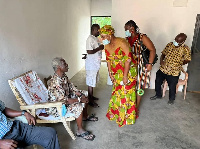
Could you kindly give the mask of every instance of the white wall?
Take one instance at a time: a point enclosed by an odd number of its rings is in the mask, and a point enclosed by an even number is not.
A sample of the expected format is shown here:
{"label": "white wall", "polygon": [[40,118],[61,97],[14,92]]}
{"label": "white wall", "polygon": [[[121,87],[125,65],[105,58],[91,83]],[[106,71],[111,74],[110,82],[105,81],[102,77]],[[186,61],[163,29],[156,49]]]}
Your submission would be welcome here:
{"label": "white wall", "polygon": [[19,106],[7,82],[7,80],[19,75],[29,70],[35,70],[41,78],[46,77],[53,73],[53,70],[51,66],[51,60],[57,56],[61,56],[66,59],[70,69],[68,75],[70,78],[84,66],[84,62],[81,58],[81,54],[85,52],[85,41],[90,33],[90,0],[55,0],[16,0],[12,1],[4,0],[0,0],[0,54],[1,52],[0,61],[1,70],[0,75],[0,89],[1,100],[5,101],[6,105],[12,108],[18,109]]}
{"label": "white wall", "polygon": [[91,16],[111,16],[112,10],[112,0],[91,0]]}
{"label": "white wall", "polygon": [[[193,38],[194,30],[196,19],[196,15],[200,13],[200,0],[188,0],[187,7],[173,7],[173,0],[150,0],[152,1],[146,0],[112,0],[112,24],[116,31],[116,36],[120,36],[124,37],[124,25],[127,21],[131,19],[135,21],[139,27],[141,32],[147,34],[153,42],[156,48],[158,56],[160,56],[163,49],[168,42],[173,41],[175,37],[178,33],[182,32],[186,33],[188,37],[185,43],[191,48]],[[155,88],[155,74],[159,67],[159,62],[153,68],[151,80],[151,88]]]}

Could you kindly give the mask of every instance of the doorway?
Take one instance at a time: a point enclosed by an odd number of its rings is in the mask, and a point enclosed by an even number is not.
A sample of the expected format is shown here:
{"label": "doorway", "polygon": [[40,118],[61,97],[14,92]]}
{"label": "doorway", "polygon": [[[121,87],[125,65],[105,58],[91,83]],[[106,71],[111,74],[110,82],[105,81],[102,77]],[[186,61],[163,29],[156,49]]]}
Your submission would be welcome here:
{"label": "doorway", "polygon": [[99,24],[100,28],[104,26],[105,25],[111,25],[111,16],[91,16],[91,25],[94,24]]}
{"label": "doorway", "polygon": [[[111,16],[91,16],[91,25],[94,24],[99,24],[100,28],[106,25],[111,25]],[[106,62],[105,51],[106,50],[102,50],[102,60],[100,61],[105,62]]]}
{"label": "doorway", "polygon": [[191,61],[188,65],[188,72],[189,76],[188,81],[188,86],[187,90],[192,92],[196,92],[200,93],[200,76],[199,78],[200,72],[200,14],[198,14],[196,18],[196,22],[194,31],[194,35],[191,50],[191,56],[192,60]]}

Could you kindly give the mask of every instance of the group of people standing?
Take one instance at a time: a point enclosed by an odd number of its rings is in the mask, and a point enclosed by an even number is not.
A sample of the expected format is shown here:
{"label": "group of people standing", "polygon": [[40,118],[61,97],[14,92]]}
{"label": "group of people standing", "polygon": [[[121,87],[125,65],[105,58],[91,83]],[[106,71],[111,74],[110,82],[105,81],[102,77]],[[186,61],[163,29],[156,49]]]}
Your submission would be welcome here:
{"label": "group of people standing", "polygon": [[[114,120],[121,127],[125,125],[134,124],[136,119],[139,115],[139,107],[142,96],[145,93],[140,94],[139,91],[149,88],[150,84],[150,72],[155,62],[156,53],[156,49],[152,41],[146,35],[139,32],[139,28],[133,20],[130,20],[124,25],[126,38],[122,38],[114,36],[115,30],[111,25],[106,25],[100,28],[98,24],[93,24],[91,28],[91,34],[88,38],[86,44],[87,53],[86,64],[86,84],[88,85],[89,99],[89,104],[94,107],[98,107],[98,104],[93,101],[97,98],[93,96],[93,89],[96,85],[100,67],[101,54],[101,50],[105,49],[106,58],[109,75],[113,84],[111,96],[109,103],[108,110],[106,115],[109,120]],[[155,87],[156,95],[150,98],[152,100],[163,97],[161,95],[161,86],[164,80],[166,79],[169,85],[169,99],[168,104],[173,104],[175,99],[176,87],[178,80],[181,71],[182,65],[187,64],[191,60],[191,56],[189,48],[184,43],[187,37],[185,33],[179,33],[175,38],[174,42],[170,42],[165,48],[162,52],[160,60],[160,68],[156,74]],[[144,55],[141,53],[145,50],[149,50],[148,62],[144,62]],[[100,35],[101,43],[98,38],[96,38]]]}

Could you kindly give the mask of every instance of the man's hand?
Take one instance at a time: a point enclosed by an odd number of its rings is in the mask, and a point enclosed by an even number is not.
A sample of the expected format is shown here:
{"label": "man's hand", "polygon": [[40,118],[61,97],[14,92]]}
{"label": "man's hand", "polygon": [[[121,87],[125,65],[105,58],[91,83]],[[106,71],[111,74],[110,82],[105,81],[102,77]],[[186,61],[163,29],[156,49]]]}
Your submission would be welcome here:
{"label": "man's hand", "polygon": [[100,50],[103,50],[104,49],[104,45],[102,43],[99,47]]}
{"label": "man's hand", "polygon": [[87,54],[81,54],[83,55],[82,59],[86,59],[87,58]]}
{"label": "man's hand", "polygon": [[163,66],[165,62],[164,61],[160,61],[160,65]]}
{"label": "man's hand", "polygon": [[69,104],[70,105],[74,103],[76,101],[74,99],[68,98],[69,99],[65,101],[65,104]]}
{"label": "man's hand", "polygon": [[35,125],[36,123],[35,119],[30,113],[26,112],[25,112],[24,116],[25,116],[27,120],[29,125],[33,125],[31,124]]}
{"label": "man's hand", "polygon": [[2,139],[4,140],[0,140],[0,149],[13,149],[17,148],[18,141],[17,143],[16,141],[9,139]]}
{"label": "man's hand", "polygon": [[89,100],[86,96],[82,95],[81,99],[80,97],[82,103],[88,103],[89,101]]}

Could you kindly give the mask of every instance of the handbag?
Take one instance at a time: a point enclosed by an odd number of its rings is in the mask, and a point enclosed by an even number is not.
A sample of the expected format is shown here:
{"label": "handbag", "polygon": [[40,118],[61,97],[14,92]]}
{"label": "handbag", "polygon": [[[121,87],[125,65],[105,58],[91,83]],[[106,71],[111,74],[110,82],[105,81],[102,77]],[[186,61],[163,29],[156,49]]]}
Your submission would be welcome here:
{"label": "handbag", "polygon": [[[143,63],[144,66],[146,66],[146,64],[149,64],[149,60],[150,52],[148,48],[143,44],[142,40],[140,40],[140,34],[139,37],[139,43],[142,48],[142,52],[141,50],[142,57],[144,62]],[[158,56],[156,53],[155,56],[153,63],[152,61],[152,65],[153,65],[157,62],[158,58]]]}

